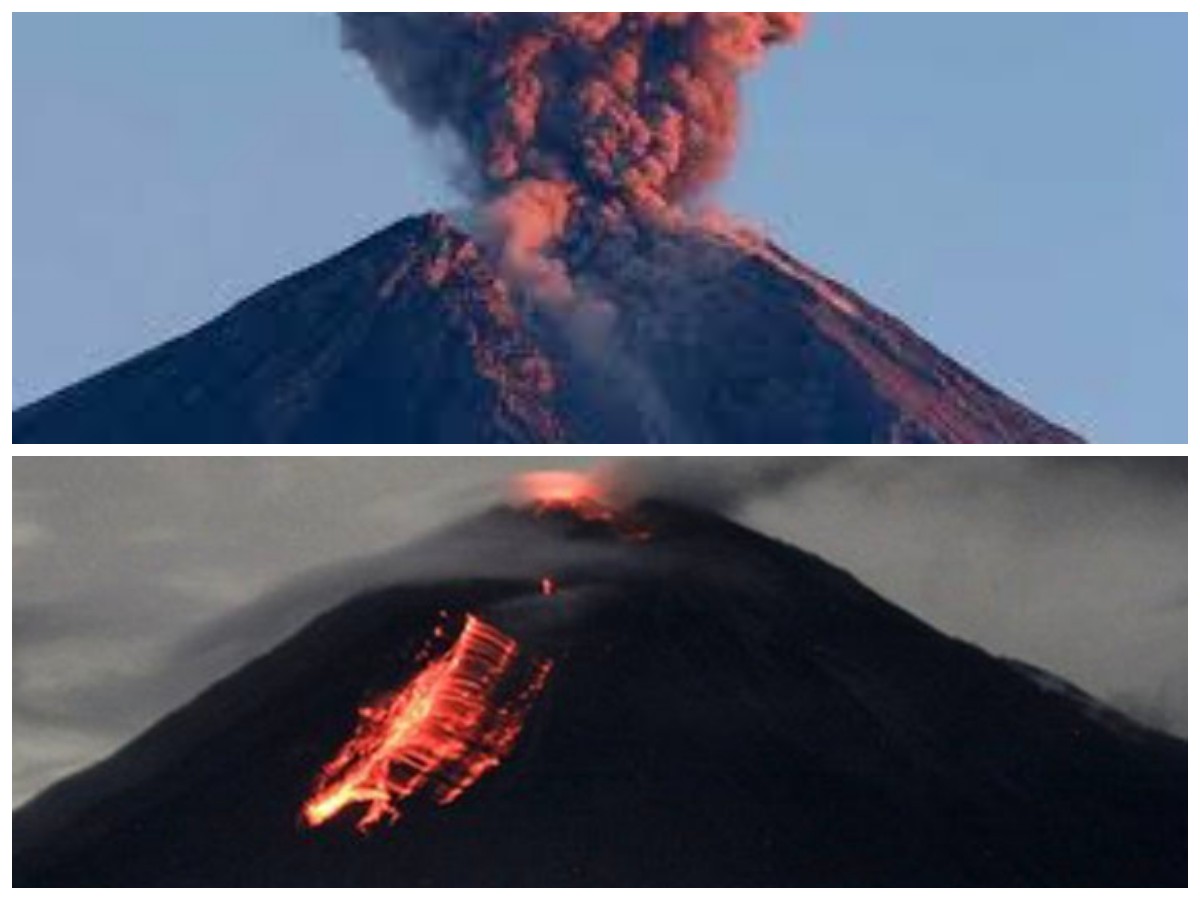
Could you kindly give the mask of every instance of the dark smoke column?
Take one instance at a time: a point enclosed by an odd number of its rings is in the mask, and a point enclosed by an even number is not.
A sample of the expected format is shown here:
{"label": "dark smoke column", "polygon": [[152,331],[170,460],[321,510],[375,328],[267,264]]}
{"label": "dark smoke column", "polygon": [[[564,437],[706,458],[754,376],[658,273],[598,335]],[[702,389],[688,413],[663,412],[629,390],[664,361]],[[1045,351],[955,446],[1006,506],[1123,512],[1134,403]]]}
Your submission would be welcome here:
{"label": "dark smoke column", "polygon": [[487,204],[489,218],[514,273],[535,281],[544,294],[570,290],[566,272],[544,255],[581,214],[610,227],[629,216],[661,216],[724,173],[735,149],[740,111],[738,81],[741,74],[759,64],[770,47],[797,39],[804,25],[803,13],[696,13],[342,13],[346,45],[366,58],[394,101],[424,129],[448,131],[457,137],[467,156],[466,187],[472,197]]}

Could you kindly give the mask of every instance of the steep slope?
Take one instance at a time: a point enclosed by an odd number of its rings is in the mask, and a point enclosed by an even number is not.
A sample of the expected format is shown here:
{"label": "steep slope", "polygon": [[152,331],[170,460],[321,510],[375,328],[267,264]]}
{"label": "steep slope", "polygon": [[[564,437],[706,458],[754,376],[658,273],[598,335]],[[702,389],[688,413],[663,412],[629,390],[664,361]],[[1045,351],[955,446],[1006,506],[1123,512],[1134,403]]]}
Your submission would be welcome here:
{"label": "steep slope", "polygon": [[[641,397],[642,431],[669,441],[776,443],[1071,443],[1079,439],[1039,418],[951,361],[901,323],[752,234],[726,230],[645,230],[600,240],[573,259],[573,268],[583,272],[584,287],[619,308],[610,345],[605,347],[605,396]],[[588,382],[589,370],[564,380],[569,387]],[[590,396],[574,405],[586,409],[596,400]]]}
{"label": "steep slope", "polygon": [[[640,509],[637,532],[599,521],[499,513],[478,523],[520,560],[519,547],[537,544],[544,554],[526,578],[400,586],[350,601],[202,696],[110,760],[48,791],[14,816],[14,878],[17,885],[782,885],[1155,885],[1187,883],[1187,768],[1185,744],[1141,729],[1052,679],[942,636],[817,559],[707,515],[653,503]],[[529,658],[551,660],[554,667],[509,757],[449,806],[414,801],[400,820],[361,835],[349,813],[312,829],[300,817],[318,774],[352,733],[364,702],[398,686],[419,668],[413,658],[440,621],[457,630],[469,611],[512,637]]]}
{"label": "steep slope", "polygon": [[14,440],[19,442],[246,443],[355,443],[553,441],[560,437],[545,400],[554,388],[550,364],[525,335],[516,310],[477,248],[439,216],[411,220],[376,236],[327,263],[273,286],[200,330],[14,415]]}
{"label": "steep slope", "polygon": [[765,243],[702,229],[641,228],[572,248],[571,267],[589,300],[569,324],[506,289],[484,252],[440,215],[405,221],[322,266],[283,282],[240,305],[207,327],[14,414],[16,443],[414,443],[477,442],[1041,443],[1077,440],[981,382],[902,326]]}

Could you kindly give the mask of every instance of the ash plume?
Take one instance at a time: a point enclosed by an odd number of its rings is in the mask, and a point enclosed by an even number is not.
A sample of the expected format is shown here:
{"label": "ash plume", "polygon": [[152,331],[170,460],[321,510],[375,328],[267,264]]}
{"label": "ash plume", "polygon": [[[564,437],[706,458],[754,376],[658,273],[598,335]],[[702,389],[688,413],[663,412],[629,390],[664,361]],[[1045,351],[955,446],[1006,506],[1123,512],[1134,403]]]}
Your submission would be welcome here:
{"label": "ash plume", "polygon": [[758,65],[770,48],[797,39],[803,27],[804,13],[343,13],[341,18],[346,46],[364,57],[393,100],[420,128],[453,134],[467,155],[463,182],[470,196],[482,204],[485,228],[499,245],[504,274],[550,299],[565,299],[572,293],[567,267],[553,257],[559,242],[576,227],[611,230],[633,219],[661,219],[723,175],[734,152],[739,124],[739,76]]}
{"label": "ash plume", "polygon": [[802,484],[844,464],[844,460],[812,457],[808,458],[774,458],[733,460],[724,458],[669,458],[624,460],[602,466],[596,477],[619,503],[633,503],[648,499],[674,501],[720,513],[736,513],[753,501]]}

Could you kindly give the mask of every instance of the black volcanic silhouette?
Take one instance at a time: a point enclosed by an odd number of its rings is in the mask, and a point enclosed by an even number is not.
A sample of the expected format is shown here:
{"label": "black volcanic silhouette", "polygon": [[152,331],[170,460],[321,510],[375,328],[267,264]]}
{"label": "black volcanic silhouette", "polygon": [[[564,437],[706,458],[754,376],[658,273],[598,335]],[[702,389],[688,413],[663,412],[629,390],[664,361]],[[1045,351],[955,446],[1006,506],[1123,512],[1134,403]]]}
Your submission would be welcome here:
{"label": "black volcanic silhouette", "polygon": [[1043,420],[947,358],[900,323],[761,240],[700,230],[647,228],[575,242],[569,261],[583,296],[601,298],[568,326],[504,287],[488,254],[441,215],[407,220],[322,265],[269,288],[200,330],[13,414],[13,433],[17,443],[1071,443],[1079,439]]}
{"label": "black volcanic silhouette", "polygon": [[[656,534],[649,543],[623,543],[601,526],[497,511],[470,527],[496,530],[515,547],[562,542],[558,597],[539,596],[540,560],[526,578],[400,586],[352,599],[162,722],[109,760],[47,791],[14,815],[14,882],[18,885],[325,886],[1186,885],[1187,771],[1185,743],[1140,728],[1047,674],[997,658],[938,633],[818,559],[712,516],[662,504],[645,504],[638,513]],[[398,825],[360,837],[349,815],[318,831],[302,828],[298,814],[318,771],[351,732],[363,699],[399,685],[410,659],[444,609],[455,616],[474,611],[557,665],[512,757],[449,808],[418,807]]]}

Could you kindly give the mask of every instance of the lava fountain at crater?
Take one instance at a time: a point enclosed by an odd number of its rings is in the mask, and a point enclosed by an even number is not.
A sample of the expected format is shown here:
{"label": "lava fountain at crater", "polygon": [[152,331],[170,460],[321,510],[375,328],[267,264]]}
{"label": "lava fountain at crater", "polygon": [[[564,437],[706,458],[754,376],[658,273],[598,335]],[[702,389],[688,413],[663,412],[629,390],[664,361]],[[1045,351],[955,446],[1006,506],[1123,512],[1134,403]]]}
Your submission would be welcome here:
{"label": "lava fountain at crater", "polygon": [[606,525],[624,540],[640,542],[648,540],[653,536],[636,514],[614,498],[609,488],[595,475],[582,472],[558,471],[543,471],[524,474],[515,480],[512,493],[516,502],[531,509],[536,516],[569,515],[585,522]]}
{"label": "lava fountain at crater", "polygon": [[611,513],[605,490],[595,477],[585,472],[554,471],[543,471],[524,474],[516,479],[514,487],[515,498],[518,502],[530,505],[539,510],[594,510],[598,512]]}
{"label": "lava fountain at crater", "polygon": [[[322,772],[301,814],[309,828],[321,827],[351,808],[362,807],[356,828],[362,834],[385,822],[399,822],[407,802],[423,796],[441,807],[453,803],[510,755],[519,738],[528,712],[544,689],[553,663],[525,658],[517,641],[475,616],[467,616],[461,634],[449,648],[431,660],[402,688],[361,709],[356,732]],[[438,627],[434,641],[445,641],[445,629]],[[422,661],[437,651],[431,649]]]}

